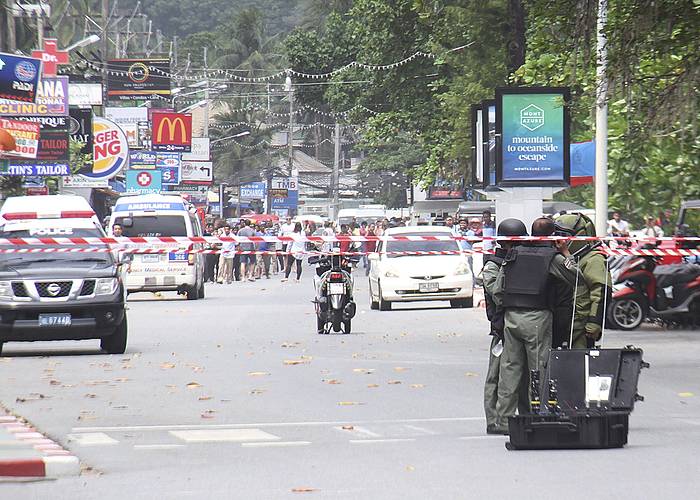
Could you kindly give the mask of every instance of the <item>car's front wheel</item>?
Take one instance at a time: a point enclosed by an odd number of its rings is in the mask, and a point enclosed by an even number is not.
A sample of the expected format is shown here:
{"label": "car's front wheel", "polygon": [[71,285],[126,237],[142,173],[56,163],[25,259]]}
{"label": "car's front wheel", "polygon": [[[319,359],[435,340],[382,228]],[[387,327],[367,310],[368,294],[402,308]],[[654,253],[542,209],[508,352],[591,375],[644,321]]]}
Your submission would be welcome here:
{"label": "car's front wheel", "polygon": [[372,289],[371,280],[369,286],[370,304],[370,308],[373,310],[378,310],[379,308],[379,302],[374,300],[374,297]]}
{"label": "car's front wheel", "polygon": [[100,344],[101,348],[109,354],[122,354],[125,352],[127,343],[127,319],[125,314],[121,322],[117,327],[112,335],[101,339]]}
{"label": "car's front wheel", "polygon": [[387,311],[391,310],[392,306],[391,302],[384,299],[383,296],[381,286],[380,284],[378,291],[378,306],[380,311]]}

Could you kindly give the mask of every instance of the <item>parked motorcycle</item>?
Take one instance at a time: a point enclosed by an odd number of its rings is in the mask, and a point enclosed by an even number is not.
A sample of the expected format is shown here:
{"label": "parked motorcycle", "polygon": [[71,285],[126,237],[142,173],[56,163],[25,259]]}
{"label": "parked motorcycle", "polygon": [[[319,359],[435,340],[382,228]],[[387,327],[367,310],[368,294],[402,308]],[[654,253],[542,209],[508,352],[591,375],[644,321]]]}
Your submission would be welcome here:
{"label": "parked motorcycle", "polygon": [[356,305],[353,299],[353,280],[350,265],[350,260],[338,254],[334,254],[326,256],[314,256],[309,258],[309,264],[316,264],[316,276],[314,280],[316,295],[314,301],[317,318],[317,334],[329,334],[332,328],[335,333],[342,331],[346,334],[351,333],[351,321],[356,312]]}
{"label": "parked motorcycle", "polygon": [[676,325],[695,326],[700,325],[700,265],[686,263],[667,265],[658,265],[659,258],[654,256],[640,256],[627,260],[614,279],[614,289],[611,303],[608,308],[608,321],[612,329],[630,330],[638,328],[645,319],[668,325]]}

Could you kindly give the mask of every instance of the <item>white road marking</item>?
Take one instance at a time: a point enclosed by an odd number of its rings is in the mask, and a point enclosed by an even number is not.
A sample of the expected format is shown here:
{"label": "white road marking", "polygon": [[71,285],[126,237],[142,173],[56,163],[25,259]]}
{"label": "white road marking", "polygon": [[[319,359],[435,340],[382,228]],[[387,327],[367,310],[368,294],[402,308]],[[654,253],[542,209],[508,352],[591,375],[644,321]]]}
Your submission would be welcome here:
{"label": "white road marking", "polygon": [[111,445],[117,444],[120,442],[110,437],[107,434],[100,432],[91,433],[69,434],[67,437],[69,442],[72,441],[81,446],[88,446]]}
{"label": "white road marking", "polygon": [[[371,431],[363,427],[359,426],[349,426],[337,426],[333,428],[341,432],[346,433],[351,432],[349,433],[364,435],[369,437],[378,438],[382,437],[382,435]],[[342,427],[353,427],[351,428],[344,428]]]}
{"label": "white road marking", "polygon": [[409,424],[405,424],[404,427],[411,430],[427,435],[435,435],[438,433],[430,429],[423,427]]}
{"label": "white road marking", "polygon": [[302,446],[309,445],[312,443],[308,441],[289,441],[285,442],[279,441],[281,442],[247,442],[241,443],[241,447],[285,447]]}
{"label": "white road marking", "polygon": [[348,421],[321,421],[277,422],[217,424],[185,424],[163,425],[149,425],[98,427],[81,427],[70,429],[75,433],[93,432],[152,431],[185,429],[189,430],[204,429],[223,429],[271,427],[333,426],[352,425],[393,424],[444,422],[483,421],[486,417],[449,417],[427,418],[399,419]]}
{"label": "white road marking", "polygon": [[466,436],[460,437],[457,439],[462,440],[480,440],[485,439],[504,438],[508,438],[508,436],[502,435],[486,435],[484,436]]}
{"label": "white road marking", "polygon": [[281,438],[272,434],[253,428],[245,428],[241,429],[219,429],[197,430],[170,431],[170,434],[188,443],[201,442],[231,442],[254,441],[269,441],[280,440]]}
{"label": "white road marking", "polygon": [[369,443],[383,443],[406,442],[412,442],[417,440],[414,438],[387,438],[385,439],[370,439],[352,440],[348,441],[352,444]]}
{"label": "white road marking", "polygon": [[183,448],[187,445],[179,444],[146,444],[144,445],[135,445],[132,447],[136,450],[138,449],[147,450],[165,450],[172,449]]}

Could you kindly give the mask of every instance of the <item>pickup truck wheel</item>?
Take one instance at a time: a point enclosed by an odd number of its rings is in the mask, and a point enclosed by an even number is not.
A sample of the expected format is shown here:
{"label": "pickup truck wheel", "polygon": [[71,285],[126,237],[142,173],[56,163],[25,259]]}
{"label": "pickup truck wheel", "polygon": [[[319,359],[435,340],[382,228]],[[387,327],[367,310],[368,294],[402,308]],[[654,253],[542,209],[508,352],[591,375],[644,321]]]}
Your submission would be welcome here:
{"label": "pickup truck wheel", "polygon": [[109,354],[122,354],[126,351],[127,337],[127,319],[125,315],[121,322],[110,336],[101,339],[100,344],[101,348]]}
{"label": "pickup truck wheel", "polygon": [[196,284],[191,287],[187,288],[186,293],[187,300],[197,300],[199,297],[199,291],[197,286]]}
{"label": "pickup truck wheel", "polygon": [[204,282],[202,282],[198,290],[198,297],[199,299],[203,299],[205,296],[205,291]]}

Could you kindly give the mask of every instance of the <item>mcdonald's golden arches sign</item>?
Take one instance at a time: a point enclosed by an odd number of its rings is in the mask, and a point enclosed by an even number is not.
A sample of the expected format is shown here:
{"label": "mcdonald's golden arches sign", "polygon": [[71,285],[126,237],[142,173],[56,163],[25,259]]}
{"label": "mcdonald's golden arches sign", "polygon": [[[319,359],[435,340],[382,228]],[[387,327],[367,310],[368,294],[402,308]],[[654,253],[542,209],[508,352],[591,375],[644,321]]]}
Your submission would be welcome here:
{"label": "mcdonald's golden arches sign", "polygon": [[192,114],[161,112],[153,111],[152,116],[152,149],[156,151],[185,152],[191,152],[192,132]]}

